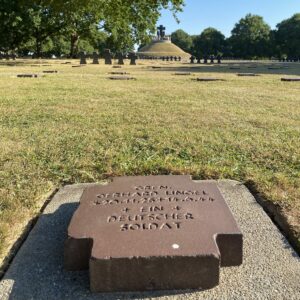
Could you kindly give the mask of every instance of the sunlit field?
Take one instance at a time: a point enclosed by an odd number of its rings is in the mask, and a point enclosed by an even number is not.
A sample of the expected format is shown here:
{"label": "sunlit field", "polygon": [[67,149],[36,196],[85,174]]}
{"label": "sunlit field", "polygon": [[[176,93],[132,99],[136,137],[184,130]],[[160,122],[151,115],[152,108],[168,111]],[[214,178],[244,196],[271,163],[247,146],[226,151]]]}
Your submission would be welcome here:
{"label": "sunlit field", "polygon": [[[4,258],[28,221],[38,214],[40,209],[51,192],[65,184],[106,180],[114,176],[160,174],[190,174],[197,179],[231,179],[240,181],[258,193],[265,200],[279,205],[292,228],[294,235],[299,237],[300,197],[300,82],[280,82],[283,76],[293,77],[300,76],[300,64],[294,63],[235,63],[238,69],[232,69],[233,63],[211,66],[182,64],[153,61],[139,61],[137,66],[126,65],[119,69],[114,69],[110,66],[89,64],[83,67],[71,67],[79,61],[74,61],[70,64],[62,64],[63,61],[43,61],[27,60],[10,67],[5,60],[0,63],[0,258]],[[109,72],[121,70],[129,72],[137,80],[131,81],[109,81]],[[198,77],[214,77],[226,80],[218,82],[199,82],[192,80]],[[35,73],[42,75],[38,78],[16,78],[16,74]],[[238,77],[235,73],[254,72],[262,75],[255,77]],[[173,74],[180,71],[191,72],[191,76],[177,76]],[[58,74],[41,74],[45,70],[58,70]],[[162,66],[155,69],[150,66]]]}

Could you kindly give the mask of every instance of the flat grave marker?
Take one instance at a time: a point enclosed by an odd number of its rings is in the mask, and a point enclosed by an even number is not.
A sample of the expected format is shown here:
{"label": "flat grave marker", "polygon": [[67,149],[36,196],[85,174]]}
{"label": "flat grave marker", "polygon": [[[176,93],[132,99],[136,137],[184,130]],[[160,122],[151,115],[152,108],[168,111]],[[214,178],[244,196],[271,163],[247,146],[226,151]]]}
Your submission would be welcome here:
{"label": "flat grave marker", "polygon": [[73,216],[68,229],[68,237],[65,243],[64,261],[66,270],[80,270],[89,269],[91,291],[97,292],[133,291],[211,288],[219,284],[220,266],[236,266],[242,264],[243,237],[227,205],[216,184],[207,182],[198,183],[191,180],[190,176],[139,176],[137,177],[122,177],[116,178],[109,185],[98,185],[87,188],[82,195],[79,207]]}
{"label": "flat grave marker", "polygon": [[58,73],[58,71],[56,70],[45,70],[41,72],[48,74],[54,73]]}
{"label": "flat grave marker", "polygon": [[195,79],[191,79],[193,80],[201,82],[206,82],[221,81],[225,81],[225,79],[219,78],[197,78]]}
{"label": "flat grave marker", "polygon": [[190,72],[178,72],[174,73],[174,75],[181,76],[185,76],[192,75],[192,73]]}
{"label": "flat grave marker", "polygon": [[281,78],[281,81],[288,82],[300,82],[300,77],[295,77],[297,78]]}
{"label": "flat grave marker", "polygon": [[237,76],[244,77],[251,77],[260,76],[258,74],[252,73],[238,73]]}
{"label": "flat grave marker", "polygon": [[110,74],[117,75],[127,75],[131,74],[125,71],[112,71],[114,72],[110,72]]}
{"label": "flat grave marker", "polygon": [[20,78],[37,78],[41,76],[37,74],[36,74],[18,74],[17,77]]}
{"label": "flat grave marker", "polygon": [[109,76],[111,77],[107,77],[111,80],[136,80],[136,79],[135,77],[127,76]]}

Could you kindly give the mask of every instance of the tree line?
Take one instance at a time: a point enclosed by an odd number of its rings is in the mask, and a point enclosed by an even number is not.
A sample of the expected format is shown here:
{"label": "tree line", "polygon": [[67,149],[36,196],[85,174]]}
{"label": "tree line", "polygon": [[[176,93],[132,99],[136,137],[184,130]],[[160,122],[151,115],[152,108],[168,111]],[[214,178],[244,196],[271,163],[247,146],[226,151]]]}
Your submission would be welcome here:
{"label": "tree line", "polygon": [[[91,52],[96,51],[102,52],[105,48],[109,48],[113,53],[120,52],[126,53],[132,50],[136,44],[145,44],[151,40],[151,36],[156,32],[156,24],[162,8],[171,10],[176,18],[176,13],[183,10],[184,0],[48,0],[0,0],[0,53],[16,53],[21,56],[33,53],[36,57],[46,56],[69,57],[76,57],[79,51]],[[279,23],[274,31],[260,16],[249,14],[238,22],[233,29],[231,35],[228,39],[219,31],[213,28],[207,28],[199,35],[190,35],[182,30],[178,30],[172,33],[172,41],[180,47],[195,56],[218,55],[225,57],[248,58],[279,57],[300,57],[300,14],[296,14],[290,18]]]}
{"label": "tree line", "polygon": [[149,36],[156,31],[156,23],[162,9],[170,9],[176,17],[177,12],[181,11],[185,0],[67,0],[0,0],[0,51],[6,53],[16,53],[22,56],[32,52],[38,57],[45,55],[50,55],[75,57],[80,50],[90,52],[94,50],[100,51],[104,48],[109,48],[114,52],[119,51],[126,52],[133,49],[134,45],[149,41]]}
{"label": "tree line", "polygon": [[212,56],[210,55],[218,56],[248,59],[268,58],[273,57],[281,59],[285,58],[296,59],[300,59],[300,12],[287,19],[279,23],[273,31],[261,16],[249,14],[236,23],[228,39],[221,32],[214,28],[207,28],[199,35],[190,35],[182,30],[178,30],[172,33],[172,42],[193,55],[197,57]]}

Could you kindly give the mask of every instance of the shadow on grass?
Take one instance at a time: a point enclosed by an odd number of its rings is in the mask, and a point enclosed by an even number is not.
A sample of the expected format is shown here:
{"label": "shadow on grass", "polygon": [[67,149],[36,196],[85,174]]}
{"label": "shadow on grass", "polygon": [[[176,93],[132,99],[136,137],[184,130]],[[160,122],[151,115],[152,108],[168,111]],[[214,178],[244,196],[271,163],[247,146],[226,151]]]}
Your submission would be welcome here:
{"label": "shadow on grass", "polygon": [[188,64],[176,65],[172,66],[172,64],[167,65],[165,64],[160,64],[161,68],[153,69],[148,69],[149,71],[160,72],[180,72],[203,73],[214,73],[216,74],[221,73],[226,74],[248,73],[252,73],[272,75],[281,75],[300,76],[300,63],[225,63],[220,64]]}

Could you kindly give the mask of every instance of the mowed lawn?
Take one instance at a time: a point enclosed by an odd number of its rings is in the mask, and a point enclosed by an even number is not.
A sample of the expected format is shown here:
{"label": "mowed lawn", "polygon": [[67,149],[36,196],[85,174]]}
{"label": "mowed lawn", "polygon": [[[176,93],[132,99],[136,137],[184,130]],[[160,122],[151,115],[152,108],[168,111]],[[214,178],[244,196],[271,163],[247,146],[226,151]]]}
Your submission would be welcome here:
{"label": "mowed lawn", "polygon": [[[136,77],[137,81],[108,81],[108,72],[121,70],[102,65],[90,65],[80,68],[72,68],[70,64],[63,64],[59,61],[44,60],[35,65],[36,61],[27,60],[23,65],[7,66],[5,61],[0,62],[0,258],[4,257],[28,221],[37,214],[51,191],[64,184],[99,181],[123,175],[174,174],[189,174],[198,179],[235,179],[252,186],[266,199],[279,205],[299,237],[300,197],[300,82],[280,82],[281,74],[289,74],[293,77],[300,73],[300,64],[291,64],[289,69],[269,70],[265,64],[259,64],[258,69],[249,69],[244,65],[241,70],[230,70],[228,66],[194,66],[171,63],[139,61],[139,66],[125,66],[121,68]],[[58,70],[59,74],[48,74],[40,78],[16,78],[16,73],[40,73],[44,70]],[[198,76],[224,78],[225,82],[197,82],[190,79]],[[236,77],[236,72],[257,72],[265,75],[257,77]],[[193,71],[193,76],[175,76],[174,71]],[[164,69],[151,69],[150,64],[164,66]]]}

